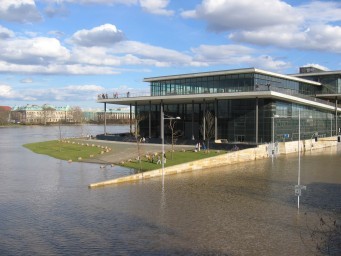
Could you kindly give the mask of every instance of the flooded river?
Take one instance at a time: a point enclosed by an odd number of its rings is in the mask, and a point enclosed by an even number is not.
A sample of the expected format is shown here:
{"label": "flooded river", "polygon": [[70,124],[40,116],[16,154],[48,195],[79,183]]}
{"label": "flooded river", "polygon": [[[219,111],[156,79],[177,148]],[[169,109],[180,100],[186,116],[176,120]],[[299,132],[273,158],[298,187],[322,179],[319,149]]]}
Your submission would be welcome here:
{"label": "flooded river", "polygon": [[[312,232],[319,228],[321,217],[327,222],[341,217],[341,149],[328,149],[303,155],[301,159],[301,184],[308,186],[300,198],[300,211],[297,210],[297,198],[294,193],[294,187],[297,183],[298,159],[296,154],[279,157],[273,160],[267,159],[178,175],[166,176],[164,186],[159,178],[98,189],[88,189],[88,184],[129,174],[130,170],[118,167],[102,169],[97,165],[84,163],[69,163],[46,156],[35,154],[20,146],[25,143],[59,138],[59,127],[34,127],[0,128],[0,255],[315,255],[317,240],[311,238]],[[76,127],[62,127],[63,136],[79,136],[83,134],[103,133],[103,126],[78,126]],[[128,126],[110,126],[107,132],[121,132],[130,130]]]}

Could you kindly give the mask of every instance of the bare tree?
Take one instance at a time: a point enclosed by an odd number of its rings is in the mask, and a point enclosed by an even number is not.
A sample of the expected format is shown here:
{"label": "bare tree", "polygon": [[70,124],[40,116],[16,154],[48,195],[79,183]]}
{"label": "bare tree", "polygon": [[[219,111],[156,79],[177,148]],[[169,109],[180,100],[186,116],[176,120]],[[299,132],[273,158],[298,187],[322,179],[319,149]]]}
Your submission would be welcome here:
{"label": "bare tree", "polygon": [[135,133],[134,135],[137,147],[137,159],[141,165],[141,143],[143,138],[141,138],[140,133],[140,123],[146,118],[145,116],[140,114],[141,115],[135,115]]}
{"label": "bare tree", "polygon": [[9,122],[10,110],[8,110],[4,108],[0,107],[0,125],[8,124]]}
{"label": "bare tree", "polygon": [[168,126],[171,131],[171,141],[172,145],[171,150],[171,159],[173,159],[174,145],[175,145],[177,140],[181,135],[181,130],[175,130],[175,126],[176,122],[174,119],[169,119],[169,124]]}
{"label": "bare tree", "polygon": [[73,121],[73,122],[78,123],[82,123],[83,119],[83,113],[82,109],[78,106],[75,106],[70,109],[72,110],[70,110]]}
{"label": "bare tree", "polygon": [[215,120],[214,116],[210,111],[206,111],[204,114],[202,124],[200,128],[200,131],[203,136],[205,141],[206,141],[207,147],[207,152],[209,152],[210,148],[209,141],[214,137],[215,133]]}

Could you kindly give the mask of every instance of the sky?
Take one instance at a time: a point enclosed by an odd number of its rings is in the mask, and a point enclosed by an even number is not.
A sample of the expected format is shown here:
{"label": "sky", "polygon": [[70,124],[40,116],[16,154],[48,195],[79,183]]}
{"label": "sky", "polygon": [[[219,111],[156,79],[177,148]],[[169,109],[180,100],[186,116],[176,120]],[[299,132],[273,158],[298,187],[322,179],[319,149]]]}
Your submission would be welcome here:
{"label": "sky", "polygon": [[10,106],[32,104],[43,104],[79,106],[85,109],[102,108],[102,104],[96,103],[97,94],[104,93],[111,95],[116,92],[123,94],[130,91],[131,95],[139,95],[149,92],[149,83],[143,82],[144,78],[170,75],[252,67],[285,74],[298,73],[298,67],[311,65],[327,70],[341,70],[341,1],[276,0],[79,0],[0,0],[0,105]]}

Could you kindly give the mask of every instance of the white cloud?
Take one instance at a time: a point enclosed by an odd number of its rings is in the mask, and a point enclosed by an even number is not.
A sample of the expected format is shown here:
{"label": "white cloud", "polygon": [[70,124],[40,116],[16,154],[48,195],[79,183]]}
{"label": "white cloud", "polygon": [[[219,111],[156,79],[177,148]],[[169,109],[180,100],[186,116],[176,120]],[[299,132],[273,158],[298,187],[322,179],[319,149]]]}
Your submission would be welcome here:
{"label": "white cloud", "polygon": [[[161,67],[179,65],[189,65],[192,60],[192,56],[177,51],[147,44],[135,41],[123,41],[106,48],[102,47],[93,47],[89,48],[77,47],[73,47],[72,61],[92,65],[117,66],[128,66],[137,65],[144,66],[144,65]],[[83,54],[86,50],[87,54]]]}
{"label": "white cloud", "polygon": [[263,0],[260,5],[259,1],[250,0],[203,0],[201,4],[197,6],[195,10],[191,10],[182,12],[182,16],[185,18],[194,18],[206,20],[208,24],[208,29],[215,31],[223,31],[241,29],[253,29],[262,28],[275,25],[297,23],[301,18],[296,10],[284,2],[279,0]]}
{"label": "white cloud", "polygon": [[15,33],[14,35],[14,32],[0,25],[0,39],[5,39],[9,38],[14,37]]}
{"label": "white cloud", "polygon": [[69,57],[69,51],[64,47],[60,43],[57,39],[54,38],[38,37],[37,38],[27,39],[13,39],[0,41],[0,47],[2,52],[0,59],[9,63],[18,64],[36,64],[45,65],[51,63],[51,61],[58,62],[62,61],[62,62],[66,61]]}
{"label": "white cloud", "polygon": [[182,16],[186,18],[195,18],[205,20],[211,30],[228,32],[228,38],[236,42],[247,43],[258,45],[269,45],[287,48],[293,48],[307,50],[314,50],[327,51],[341,53],[341,27],[335,23],[341,21],[341,3],[333,1],[325,2],[319,1],[315,1],[299,6],[291,6],[283,1],[279,0],[264,0],[261,5],[257,1],[251,0],[204,0],[196,9],[183,12]]}
{"label": "white cloud", "polygon": [[73,35],[71,39],[73,43],[82,46],[88,47],[99,46],[108,47],[120,41],[124,40],[124,33],[116,28],[116,26],[111,24],[105,24],[98,27],[96,27],[90,30],[85,30],[85,29],[78,31]]}
{"label": "white cloud", "polygon": [[[260,45],[274,45],[285,48],[293,48],[305,50],[317,50],[341,53],[341,27],[326,25],[315,25],[303,31],[300,31],[296,28],[282,27],[282,26],[253,31],[242,31],[229,34],[229,38],[237,42],[245,42]],[[277,32],[281,30],[281,33]]]}
{"label": "white cloud", "polygon": [[[260,67],[260,64],[256,61],[260,58],[251,48],[239,45],[201,45],[182,52],[136,41],[123,40],[123,32],[119,30],[113,25],[107,24],[88,30],[82,30],[75,33],[69,41],[70,45],[64,46],[58,39],[45,37],[21,38],[10,38],[0,41],[0,47],[2,50],[0,57],[0,72],[31,74],[59,74],[82,75],[114,75],[134,69],[136,71],[137,67],[196,67],[218,65],[234,66],[235,65],[254,65]],[[278,70],[289,64],[270,58],[261,61],[263,67],[268,65],[271,70]]]}
{"label": "white cloud", "polygon": [[74,101],[94,101],[99,93],[104,92],[105,88],[101,86],[95,85],[71,85],[63,87],[57,88],[33,88],[21,89],[20,92],[15,90],[9,85],[0,85],[0,98],[7,99],[15,100],[36,101]]}
{"label": "white cloud", "polygon": [[0,19],[12,22],[27,23],[38,22],[42,20],[41,14],[38,11],[34,0],[1,0],[0,9]]}
{"label": "white cloud", "polygon": [[308,3],[297,7],[298,12],[303,16],[306,22],[313,23],[327,23],[341,20],[341,5],[340,1],[336,2],[330,1],[313,1]]}
{"label": "white cloud", "polygon": [[14,96],[14,92],[12,91],[12,87],[8,85],[0,84],[0,99],[3,98],[13,98]]}
{"label": "white cloud", "polygon": [[133,5],[137,4],[137,1],[139,0],[41,0],[43,1],[51,3],[61,4],[64,3],[85,4],[96,4],[111,5],[118,4]]}
{"label": "white cloud", "polygon": [[270,56],[256,55],[256,51],[248,47],[237,45],[221,45],[217,46],[213,45],[202,45],[197,48],[193,48],[192,51],[194,54],[194,59],[197,63],[201,63],[202,66],[220,65],[231,66],[254,67],[261,68],[269,70],[277,71],[281,71],[289,67],[290,67],[290,63],[280,60],[275,59]]}
{"label": "white cloud", "polygon": [[238,45],[202,45],[197,48],[193,48],[192,51],[195,55],[195,60],[202,62],[204,62],[216,65],[217,64],[226,64],[237,58],[241,58],[241,56],[245,56],[250,54],[254,51],[250,48]]}
{"label": "white cloud", "polygon": [[33,79],[31,78],[26,78],[19,81],[22,83],[33,83]]}
{"label": "white cloud", "polygon": [[65,3],[84,4],[108,5],[124,4],[125,5],[140,5],[143,10],[148,13],[159,15],[170,16],[174,14],[174,10],[166,9],[170,2],[170,0],[41,0],[50,3],[49,7],[45,9],[45,13],[49,16],[52,17],[56,15],[63,15],[67,14],[67,10],[60,7],[52,6],[52,4],[59,4],[61,5]]}
{"label": "white cloud", "polygon": [[70,85],[64,88],[67,90],[81,92],[99,92],[103,91],[104,88],[102,86],[94,85]]}
{"label": "white cloud", "polygon": [[160,15],[170,16],[174,14],[174,11],[165,9],[168,5],[170,1],[168,0],[139,0],[141,6],[143,10],[149,13]]}
{"label": "white cloud", "polygon": [[136,63],[143,64],[161,66],[170,66],[179,64],[182,65],[189,63],[191,60],[190,56],[174,50],[142,43],[135,41],[123,41],[113,47],[110,51],[115,54],[123,54],[121,53],[127,54],[123,60],[125,65],[131,63],[138,64]]}
{"label": "white cloud", "polygon": [[69,12],[67,8],[63,5],[49,5],[44,9],[44,13],[49,17],[52,18],[57,16],[64,17],[68,16]]}

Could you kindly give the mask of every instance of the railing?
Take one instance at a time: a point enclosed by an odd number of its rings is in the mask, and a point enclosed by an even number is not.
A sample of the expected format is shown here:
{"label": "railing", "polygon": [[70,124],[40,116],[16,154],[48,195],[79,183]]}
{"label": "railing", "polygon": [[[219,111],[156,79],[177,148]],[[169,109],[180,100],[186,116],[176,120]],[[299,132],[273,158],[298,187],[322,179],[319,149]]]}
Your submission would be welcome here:
{"label": "railing", "polygon": [[316,102],[334,107],[335,105],[334,103],[311,96],[299,93],[295,90],[284,88],[277,87],[273,86],[259,85],[257,86],[251,86],[231,88],[217,89],[214,91],[203,90],[195,92],[196,91],[188,91],[184,92],[180,91],[175,91],[165,92],[160,95],[152,95],[148,92],[143,92],[129,93],[131,92],[123,93],[119,93],[121,94],[115,93],[110,95],[108,94],[98,94],[98,100],[109,99],[113,99],[143,97],[167,96],[171,97],[175,97],[179,95],[192,95],[205,94],[230,93],[247,92],[251,92],[272,91],[277,92],[307,100]]}

